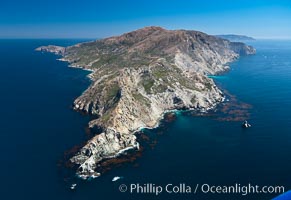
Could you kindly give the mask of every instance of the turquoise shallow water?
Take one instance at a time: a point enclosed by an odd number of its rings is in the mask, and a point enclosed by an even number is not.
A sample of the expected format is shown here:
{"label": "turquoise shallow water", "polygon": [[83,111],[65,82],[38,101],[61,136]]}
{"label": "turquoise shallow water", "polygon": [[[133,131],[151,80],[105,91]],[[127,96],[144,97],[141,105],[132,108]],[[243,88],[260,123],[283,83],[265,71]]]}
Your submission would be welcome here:
{"label": "turquoise shallow water", "polygon": [[[231,64],[231,71],[221,77],[214,77],[217,83],[238,99],[251,105],[249,121],[253,125],[251,129],[243,130],[240,126],[241,122],[218,121],[213,117],[196,117],[182,112],[170,123],[162,122],[162,127],[154,130],[144,130],[145,134],[150,135],[157,143],[154,148],[146,146],[141,157],[133,163],[124,164],[110,171],[99,178],[89,182],[79,181],[76,191],[70,191],[57,164],[65,151],[87,139],[84,130],[89,118],[73,111],[70,107],[73,101],[89,84],[89,80],[84,77],[89,73],[80,70],[68,68],[66,64],[55,60],[57,56],[35,52],[32,50],[41,45],[49,44],[70,45],[81,40],[0,40],[0,94],[1,115],[0,134],[0,149],[2,153],[0,169],[1,181],[1,195],[6,199],[95,199],[223,199],[271,199],[276,194],[264,194],[244,196],[240,195],[182,194],[162,194],[158,196],[151,194],[141,194],[119,193],[118,188],[121,183],[128,185],[132,183],[164,185],[169,183],[193,185],[206,183],[216,185],[248,184],[269,185],[284,185],[286,190],[291,188],[291,134],[291,41],[256,41],[251,43],[257,50],[257,55],[244,57]],[[115,182],[110,181],[115,176],[124,176],[122,180]]]}

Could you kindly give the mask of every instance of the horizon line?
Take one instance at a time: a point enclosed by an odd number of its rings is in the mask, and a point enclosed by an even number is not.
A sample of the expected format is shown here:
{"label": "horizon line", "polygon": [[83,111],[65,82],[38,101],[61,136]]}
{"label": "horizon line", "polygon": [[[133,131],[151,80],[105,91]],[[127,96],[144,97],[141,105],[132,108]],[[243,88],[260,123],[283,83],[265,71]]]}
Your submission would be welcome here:
{"label": "horizon line", "polygon": [[[104,39],[112,36],[107,36],[109,37],[0,37],[1,40],[8,39],[12,40],[13,39],[24,39],[22,40],[29,39],[33,40],[42,39],[74,39],[90,39],[95,40]],[[291,40],[291,37],[260,37],[256,37],[245,35],[246,36],[254,38],[256,40]],[[222,34],[225,35],[229,35],[227,34]],[[213,36],[217,36],[215,35],[210,35]],[[232,34],[235,35],[237,34]]]}

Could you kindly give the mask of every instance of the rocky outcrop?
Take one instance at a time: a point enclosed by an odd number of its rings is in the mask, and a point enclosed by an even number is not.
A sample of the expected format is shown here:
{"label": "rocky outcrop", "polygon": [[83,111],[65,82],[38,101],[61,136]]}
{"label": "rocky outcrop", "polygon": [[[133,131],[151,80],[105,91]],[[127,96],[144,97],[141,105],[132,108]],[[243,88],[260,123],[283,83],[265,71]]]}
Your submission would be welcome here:
{"label": "rocky outcrop", "polygon": [[139,149],[134,133],[144,127],[152,128],[157,126],[166,111],[180,109],[193,109],[203,111],[213,108],[224,99],[224,95],[207,75],[220,73],[228,69],[227,63],[231,62],[241,55],[254,54],[254,49],[241,43],[234,43],[195,31],[179,30],[171,31],[158,27],[148,27],[119,36],[80,44],[65,48],[49,46],[38,49],[63,55],[62,60],[68,61],[72,66],[93,70],[90,76],[92,83],[84,93],[74,101],[74,109],[95,115],[97,119],[90,121],[89,126],[101,128],[102,132],[91,139],[76,155],[72,157],[71,161],[79,166],[77,174],[84,179],[91,177],[99,176],[98,165],[105,159],[112,158],[129,149]]}
{"label": "rocky outcrop", "polygon": [[50,45],[46,46],[42,46],[37,48],[36,51],[48,52],[53,53],[59,55],[63,55],[65,52],[65,47],[57,46],[53,45]]}
{"label": "rocky outcrop", "polygon": [[250,46],[248,46],[241,42],[231,42],[231,50],[232,50],[236,53],[240,55],[248,55],[255,54],[256,52],[256,50]]}
{"label": "rocky outcrop", "polygon": [[134,148],[139,148],[139,144],[136,141],[135,135],[131,134],[121,134],[112,129],[108,128],[107,127],[106,131],[94,137],[90,140],[87,143],[80,151],[77,155],[71,158],[71,162],[78,164],[79,166],[77,173],[81,178],[86,179],[90,177],[96,177],[100,176],[100,173],[96,172],[97,164],[104,159],[108,159],[113,158],[117,156],[127,150]]}

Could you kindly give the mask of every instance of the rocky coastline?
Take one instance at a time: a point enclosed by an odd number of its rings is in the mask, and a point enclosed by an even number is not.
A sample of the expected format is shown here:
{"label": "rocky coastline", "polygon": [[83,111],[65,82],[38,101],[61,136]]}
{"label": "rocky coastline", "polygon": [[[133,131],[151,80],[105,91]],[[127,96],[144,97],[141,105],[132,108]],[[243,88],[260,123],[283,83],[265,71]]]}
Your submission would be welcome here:
{"label": "rocky coastline", "polygon": [[167,30],[160,27],[146,27],[141,29],[118,36],[79,44],[69,47],[51,46],[43,46],[36,49],[37,51],[50,52],[62,56],[61,60],[69,63],[71,67],[81,68],[92,72],[89,76],[93,83],[74,102],[74,109],[96,116],[96,118],[88,123],[90,128],[98,127],[102,131],[89,140],[70,160],[70,161],[78,166],[77,175],[83,179],[94,178],[102,175],[96,170],[104,160],[116,157],[130,149],[139,149],[139,145],[134,134],[142,128],[156,128],[166,112],[175,110],[188,109],[204,112],[215,107],[224,100],[224,94],[215,84],[213,80],[207,76],[221,73],[229,69],[228,64],[241,56],[255,54],[255,49],[242,43],[232,42],[196,31],[180,30]]}

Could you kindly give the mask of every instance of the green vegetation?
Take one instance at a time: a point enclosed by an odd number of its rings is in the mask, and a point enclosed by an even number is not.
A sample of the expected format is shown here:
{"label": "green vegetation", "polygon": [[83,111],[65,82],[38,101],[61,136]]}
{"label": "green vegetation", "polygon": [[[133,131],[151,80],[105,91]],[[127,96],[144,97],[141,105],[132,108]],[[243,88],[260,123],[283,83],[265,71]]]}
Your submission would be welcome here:
{"label": "green vegetation", "polygon": [[107,122],[110,118],[111,117],[111,113],[112,112],[108,111],[102,115],[101,119],[103,122]]}
{"label": "green vegetation", "polygon": [[113,84],[108,87],[107,96],[106,100],[107,99],[110,100],[117,96],[120,90],[120,88],[118,84],[116,83]]}
{"label": "green vegetation", "polygon": [[196,101],[195,97],[194,96],[191,100],[191,102],[193,105]]}
{"label": "green vegetation", "polygon": [[134,98],[137,102],[140,102],[143,106],[143,104],[147,106],[148,107],[151,105],[149,100],[139,93],[134,93],[132,94]]}
{"label": "green vegetation", "polygon": [[163,84],[160,84],[156,85],[154,88],[153,86],[153,91],[155,94],[164,92],[168,89],[167,85]]}
{"label": "green vegetation", "polygon": [[153,76],[157,79],[163,78],[162,79],[168,75],[168,71],[169,70],[165,69],[165,67],[156,67],[152,70]]}
{"label": "green vegetation", "polygon": [[141,78],[142,78],[141,84],[144,88],[146,92],[146,93],[150,94],[151,93],[151,89],[153,86],[155,82],[153,78],[151,76],[149,72],[145,72],[142,76]]}
{"label": "green vegetation", "polygon": [[212,84],[211,83],[207,81],[205,84],[205,87],[209,90],[213,89],[212,88]]}
{"label": "green vegetation", "polygon": [[151,89],[154,84],[154,80],[150,79],[148,80],[144,80],[142,83],[143,86],[145,90],[148,94],[151,93]]}

